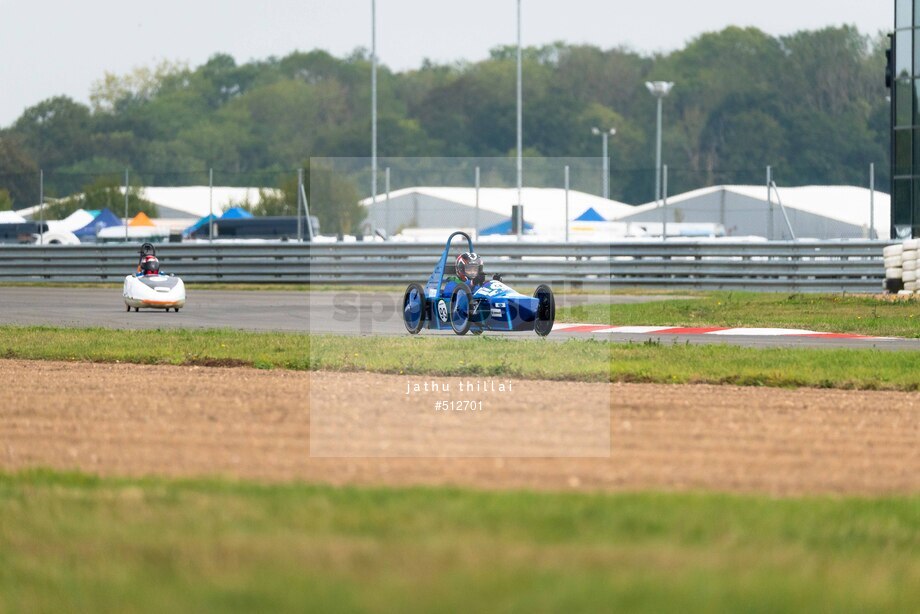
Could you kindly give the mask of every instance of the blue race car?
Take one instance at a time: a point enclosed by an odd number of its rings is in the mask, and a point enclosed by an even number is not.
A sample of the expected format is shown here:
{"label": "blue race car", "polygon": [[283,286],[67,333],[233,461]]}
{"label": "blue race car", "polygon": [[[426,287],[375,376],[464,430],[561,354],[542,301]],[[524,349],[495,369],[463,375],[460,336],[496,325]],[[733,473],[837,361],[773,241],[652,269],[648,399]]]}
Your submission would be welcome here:
{"label": "blue race car", "polygon": [[[480,258],[474,251],[472,239],[465,232],[455,232],[448,238],[443,254],[424,287],[417,283],[410,284],[406,289],[403,300],[403,315],[406,328],[412,334],[417,334],[424,328],[439,330],[452,330],[460,336],[469,332],[477,336],[486,330],[509,332],[535,332],[542,337],[552,332],[555,316],[555,300],[551,288],[544,284],[538,286],[532,297],[520,294],[502,282],[498,275],[485,282]],[[445,281],[445,275],[452,240],[457,236],[465,237],[470,251],[458,258],[457,265]],[[478,269],[465,270],[468,262],[478,265]]]}

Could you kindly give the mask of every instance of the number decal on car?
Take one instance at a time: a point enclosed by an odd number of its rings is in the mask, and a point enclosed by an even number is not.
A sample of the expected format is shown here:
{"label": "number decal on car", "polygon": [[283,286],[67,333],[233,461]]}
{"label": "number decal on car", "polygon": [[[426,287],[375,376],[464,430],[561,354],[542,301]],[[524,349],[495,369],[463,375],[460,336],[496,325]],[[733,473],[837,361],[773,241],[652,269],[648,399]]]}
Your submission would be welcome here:
{"label": "number decal on car", "polygon": [[445,323],[448,322],[448,310],[445,302],[443,299],[439,301],[437,307],[439,317],[441,321]]}

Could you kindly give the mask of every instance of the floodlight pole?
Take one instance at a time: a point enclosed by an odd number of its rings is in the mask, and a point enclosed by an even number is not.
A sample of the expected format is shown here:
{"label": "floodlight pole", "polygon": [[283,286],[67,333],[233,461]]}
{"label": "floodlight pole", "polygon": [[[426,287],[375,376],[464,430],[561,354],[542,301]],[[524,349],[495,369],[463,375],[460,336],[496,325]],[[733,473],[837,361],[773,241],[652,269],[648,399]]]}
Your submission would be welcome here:
{"label": "floodlight pole", "polygon": [[608,134],[604,132],[602,140],[603,143],[602,148],[603,162],[602,166],[603,170],[603,177],[602,186],[603,196],[605,199],[609,199],[609,168],[608,145]]}
{"label": "floodlight pole", "polygon": [[657,128],[656,151],[656,166],[655,197],[656,201],[661,200],[662,144],[662,132],[663,98],[666,97],[674,86],[674,82],[656,81],[654,82],[646,82],[646,86],[648,90],[657,100]]}
{"label": "floodlight pole", "polygon": [[564,173],[565,206],[565,242],[569,243],[569,202],[570,180],[570,166],[565,164]]}
{"label": "floodlight pole", "polygon": [[475,207],[474,230],[474,236],[476,240],[480,239],[478,234],[480,223],[480,183],[481,179],[480,174],[480,168],[478,165],[475,169],[475,178],[474,182],[475,188]]}
{"label": "floodlight pole", "polygon": [[768,165],[766,170],[767,182],[767,197],[768,211],[767,230],[768,240],[773,240],[774,236],[773,206],[772,201],[772,190],[773,178],[772,167]]}
{"label": "floodlight pole", "polygon": [[662,171],[662,197],[662,240],[666,242],[667,236],[667,205],[668,183],[668,166],[664,164]]}
{"label": "floodlight pole", "polygon": [[125,172],[125,241],[128,242],[128,227],[129,205],[129,171],[126,167]]}
{"label": "floodlight pole", "polygon": [[[517,161],[516,165],[517,183],[517,204],[522,206],[523,169],[522,154],[522,55],[521,32],[521,0],[517,0],[517,112]],[[516,230],[518,236],[521,235],[523,228],[523,221]]]}
{"label": "floodlight pole", "polygon": [[870,209],[869,232],[869,239],[873,239],[877,238],[877,234],[875,230],[875,167],[875,163],[870,163]]}
{"label": "floodlight pole", "polygon": [[209,232],[209,241],[213,241],[213,230],[214,226],[213,224],[214,220],[213,211],[213,168],[209,168],[209,214],[208,218]]}
{"label": "floodlight pole", "polygon": [[43,235],[44,233],[42,229],[44,225],[44,200],[43,177],[43,169],[40,169],[39,184],[40,191],[39,206],[39,213],[40,217],[39,224],[39,245],[43,245]]}
{"label": "floodlight pole", "polygon": [[[297,189],[297,238],[298,242],[303,242],[303,229],[302,206],[305,203],[302,196],[303,192],[303,167],[298,167],[297,180],[298,184]],[[309,224],[309,220],[305,221]]]}
{"label": "floodlight pole", "polygon": [[388,239],[390,235],[390,200],[391,180],[390,167],[385,168],[385,190],[386,194],[385,201],[385,232]]}
{"label": "floodlight pole", "polygon": [[771,185],[773,190],[777,197],[777,202],[779,205],[784,218],[785,223],[788,231],[792,240],[796,240],[796,236],[792,226],[786,210],[783,204],[775,181],[773,181]]}
{"label": "floodlight pole", "polygon": [[377,65],[376,42],[376,0],[371,0],[372,25],[371,48],[371,107],[372,105],[371,114],[372,123],[371,132],[371,169],[372,179],[371,183],[372,195],[372,205],[376,204],[377,188]]}
{"label": "floodlight pole", "polygon": [[315,235],[312,227],[312,223],[309,211],[309,203],[305,192],[305,188],[302,182],[299,189],[304,208],[304,214],[307,224],[307,238],[312,243]]}
{"label": "floodlight pole", "polygon": [[657,101],[657,110],[656,165],[656,199],[661,199],[661,194],[662,150],[663,98],[658,96]]}
{"label": "floodlight pole", "polygon": [[611,128],[605,132],[596,127],[592,127],[592,134],[602,136],[602,194],[605,199],[609,199],[609,166],[608,143],[608,137],[616,134],[616,129]]}

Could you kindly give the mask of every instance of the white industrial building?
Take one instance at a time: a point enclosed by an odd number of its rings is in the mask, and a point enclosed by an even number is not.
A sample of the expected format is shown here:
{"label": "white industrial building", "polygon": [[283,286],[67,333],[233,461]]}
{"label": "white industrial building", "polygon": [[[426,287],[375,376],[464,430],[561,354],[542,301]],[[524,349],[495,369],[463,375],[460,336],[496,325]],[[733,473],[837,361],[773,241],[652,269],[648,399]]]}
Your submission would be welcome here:
{"label": "white industrial building", "polygon": [[769,200],[766,186],[715,186],[669,197],[665,206],[655,202],[632,208],[626,215],[618,217],[617,221],[643,226],[647,234],[660,235],[663,223],[672,224],[667,234],[675,234],[681,225],[709,225],[723,227],[725,236],[756,236],[779,240],[799,239],[878,238],[887,239],[890,235],[891,200],[889,194],[874,191],[874,213],[872,209],[873,193],[864,188],[851,186],[827,186],[781,187],[771,191]]}
{"label": "white industrial building", "polygon": [[[214,186],[213,191],[207,186],[185,186],[181,187],[141,187],[140,197],[157,205],[156,216],[163,219],[180,220],[196,220],[209,214],[213,208],[213,213],[218,216],[231,207],[246,204],[257,205],[260,201],[260,188],[252,187],[236,187]],[[28,219],[38,219],[39,205],[23,209],[17,210],[18,214]],[[123,203],[116,203],[111,209],[117,214]],[[280,192],[274,189],[262,189],[264,191],[274,195]],[[124,195],[124,188],[120,188],[120,193]]]}
{"label": "white industrial building", "polygon": [[[512,206],[518,203],[517,188],[479,188],[477,205],[477,189],[464,187],[412,187],[378,195],[375,203],[369,198],[360,201],[367,210],[366,226],[373,230],[381,229],[391,236],[404,229],[476,229],[479,234],[505,234],[510,227]],[[564,237],[566,225],[566,190],[552,188],[523,188],[521,195],[524,221],[529,232],[541,236]],[[570,236],[574,240],[598,234],[599,228],[635,210],[632,206],[579,191],[568,190],[568,216]]]}
{"label": "white industrial building", "polygon": [[[208,186],[190,186],[186,187],[145,187],[142,191],[142,198],[156,204],[158,208],[158,215],[162,218],[175,218],[198,219],[211,213],[212,201],[213,197],[213,213],[218,216],[231,207],[243,204],[256,205],[260,202],[260,189],[253,187],[214,187],[212,192]],[[270,189],[262,191],[277,195],[279,190]]]}
{"label": "white industrial building", "polygon": [[[634,206],[569,189],[566,210],[566,190],[555,188],[524,188],[521,194],[526,234],[537,240],[603,241],[626,237],[661,236],[664,218],[669,236],[700,237],[760,237],[777,240],[804,239],[890,238],[891,198],[887,193],[851,186],[779,187],[768,195],[766,186],[725,186],[709,187],[669,197],[665,206],[656,202]],[[518,203],[517,188],[479,188],[461,187],[412,187],[378,195],[375,204],[370,197],[361,201],[367,212],[363,233],[371,236],[377,229],[402,240],[428,240],[449,230],[465,230],[486,238],[500,239],[510,233],[512,206]],[[212,193],[207,186],[142,188],[142,197],[158,206],[156,224],[171,231],[185,229],[191,221],[207,216],[212,207],[217,217],[233,205],[259,203],[260,188],[214,187]],[[25,219],[39,219],[38,205],[14,212]],[[118,206],[112,209],[119,216]]]}

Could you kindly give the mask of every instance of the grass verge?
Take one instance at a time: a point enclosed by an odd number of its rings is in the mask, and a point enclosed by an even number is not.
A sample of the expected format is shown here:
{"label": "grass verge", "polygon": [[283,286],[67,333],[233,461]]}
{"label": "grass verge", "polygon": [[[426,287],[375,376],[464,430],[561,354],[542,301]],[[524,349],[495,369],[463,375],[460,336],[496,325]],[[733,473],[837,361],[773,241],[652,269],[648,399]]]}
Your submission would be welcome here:
{"label": "grass verge", "polygon": [[776,327],[814,330],[822,332],[855,333],[875,336],[920,337],[920,301],[887,301],[870,295],[832,295],[735,292],[713,292],[691,299],[632,304],[593,304],[558,310],[557,318],[561,321],[607,324],[612,325],[762,327]]}
{"label": "grass verge", "polygon": [[616,344],[588,339],[553,342],[538,340],[516,340],[498,336],[458,339],[451,337],[356,337],[246,332],[223,330],[123,330],[98,328],[0,327],[0,357],[31,359],[158,364],[326,370],[443,375],[479,375],[558,380],[667,383],[705,383],[759,386],[907,390],[920,390],[920,353],[871,350],[784,348],[750,348],[726,345]]}
{"label": "grass verge", "polygon": [[910,611],[920,600],[920,498],[910,497],[872,499],[836,498],[779,499],[711,494],[558,494],[423,488],[388,489],[294,485],[264,485],[216,480],[103,479],[76,474],[29,471],[0,477],[0,611],[371,611],[599,611],[611,608],[648,612],[691,611]]}

